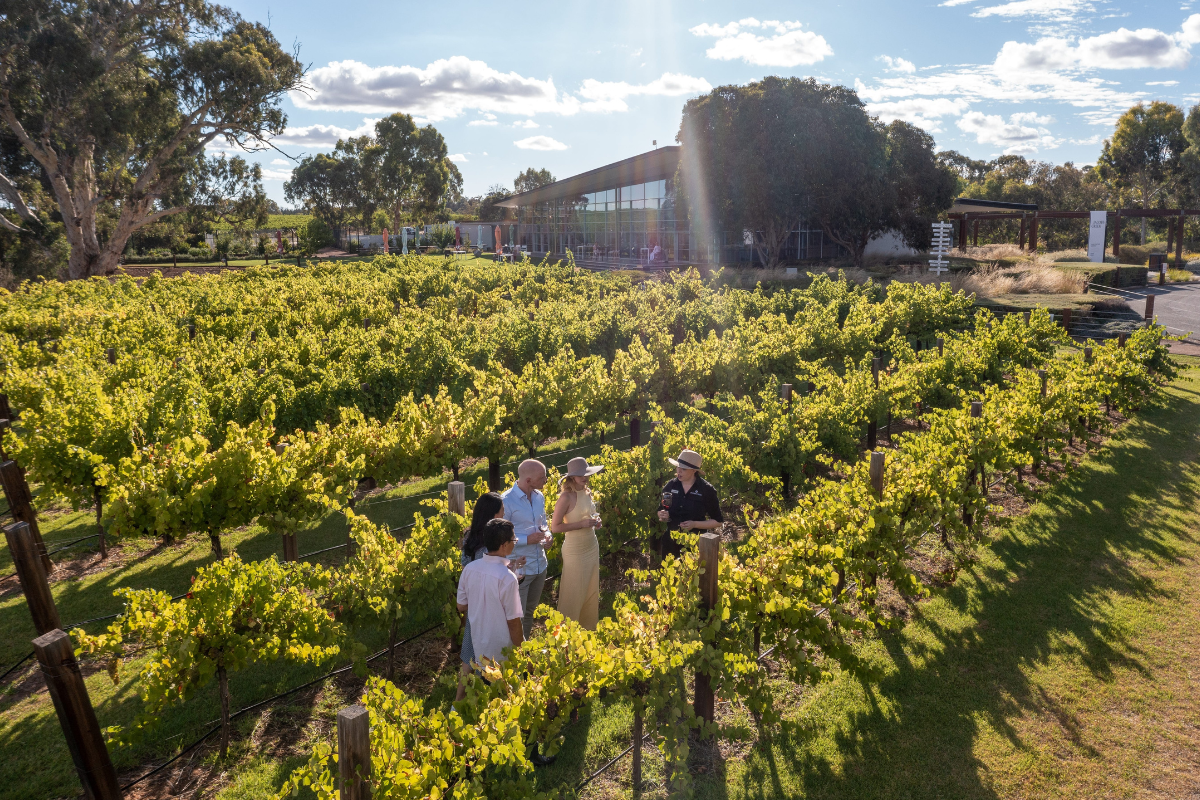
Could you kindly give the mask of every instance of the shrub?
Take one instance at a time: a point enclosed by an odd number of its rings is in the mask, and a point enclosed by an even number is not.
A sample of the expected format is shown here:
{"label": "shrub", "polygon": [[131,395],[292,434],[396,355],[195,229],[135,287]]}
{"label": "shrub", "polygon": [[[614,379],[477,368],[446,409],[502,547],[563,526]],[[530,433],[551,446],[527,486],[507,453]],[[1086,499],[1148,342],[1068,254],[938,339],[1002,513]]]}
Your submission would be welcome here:
{"label": "shrub", "polygon": [[322,248],[332,244],[333,240],[332,232],[324,222],[313,217],[297,228],[297,234],[299,241],[299,248],[302,254],[311,255]]}

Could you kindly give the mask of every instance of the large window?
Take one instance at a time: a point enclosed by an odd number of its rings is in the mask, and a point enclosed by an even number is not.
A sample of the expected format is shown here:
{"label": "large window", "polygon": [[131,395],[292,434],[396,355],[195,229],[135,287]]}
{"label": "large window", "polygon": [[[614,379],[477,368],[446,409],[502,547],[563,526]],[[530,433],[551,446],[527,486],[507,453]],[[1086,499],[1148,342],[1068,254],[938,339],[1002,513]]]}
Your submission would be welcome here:
{"label": "large window", "polygon": [[660,260],[670,262],[686,261],[689,257],[687,223],[676,219],[673,187],[668,179],[592,192],[576,197],[523,206],[519,210],[519,243],[538,253],[549,252],[562,256],[569,248],[578,261],[633,261],[646,264],[657,245]]}

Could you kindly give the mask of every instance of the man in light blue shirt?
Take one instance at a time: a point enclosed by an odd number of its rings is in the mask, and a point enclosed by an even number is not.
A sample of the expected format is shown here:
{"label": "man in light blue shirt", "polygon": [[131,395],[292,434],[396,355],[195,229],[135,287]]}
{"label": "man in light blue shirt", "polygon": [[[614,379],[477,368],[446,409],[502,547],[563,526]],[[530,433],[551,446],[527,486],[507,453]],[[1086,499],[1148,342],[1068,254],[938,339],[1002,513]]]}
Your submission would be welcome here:
{"label": "man in light blue shirt", "polygon": [[526,638],[530,635],[533,623],[533,612],[539,604],[547,575],[548,561],[546,552],[553,538],[546,525],[545,497],[541,491],[547,479],[547,469],[540,461],[529,459],[519,464],[517,482],[502,495],[505,518],[514,524],[517,544],[509,558],[525,557],[525,564],[518,568],[518,575],[525,575],[520,585],[520,599],[524,613],[522,625]]}

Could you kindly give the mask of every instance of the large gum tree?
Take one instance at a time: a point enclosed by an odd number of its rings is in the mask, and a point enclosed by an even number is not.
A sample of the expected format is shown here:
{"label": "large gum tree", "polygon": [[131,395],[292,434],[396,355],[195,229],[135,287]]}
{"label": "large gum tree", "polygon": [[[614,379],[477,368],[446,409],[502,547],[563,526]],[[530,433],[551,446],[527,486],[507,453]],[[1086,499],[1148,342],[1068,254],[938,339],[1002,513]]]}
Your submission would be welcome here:
{"label": "large gum tree", "polygon": [[[226,218],[250,214],[264,204],[260,171],[240,158],[206,157],[210,144],[252,150],[268,146],[269,138],[282,132],[287,120],[279,105],[286,93],[303,87],[304,68],[293,53],[284,50],[266,27],[246,21],[227,9],[201,0],[16,0],[0,16],[0,121],[43,170],[70,244],[68,277],[81,278],[114,272],[130,235],[141,227],[185,211]],[[0,190],[19,220],[35,223],[37,218],[11,176],[0,174]],[[20,226],[7,218],[2,224],[11,229]]]}

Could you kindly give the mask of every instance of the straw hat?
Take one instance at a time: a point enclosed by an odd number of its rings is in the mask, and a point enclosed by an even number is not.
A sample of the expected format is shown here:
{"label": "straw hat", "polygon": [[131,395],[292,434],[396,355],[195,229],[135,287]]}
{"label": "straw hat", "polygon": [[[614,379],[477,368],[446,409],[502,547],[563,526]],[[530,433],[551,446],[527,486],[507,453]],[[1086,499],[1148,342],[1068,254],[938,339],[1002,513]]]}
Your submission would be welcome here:
{"label": "straw hat", "polygon": [[692,450],[684,449],[680,453],[677,459],[668,458],[669,463],[677,467],[681,467],[687,469],[699,470],[702,466],[702,456],[698,453]]}
{"label": "straw hat", "polygon": [[570,460],[567,465],[567,470],[559,480],[560,486],[567,477],[585,477],[594,475],[604,470],[604,465],[589,466],[585,457],[575,457]]}

